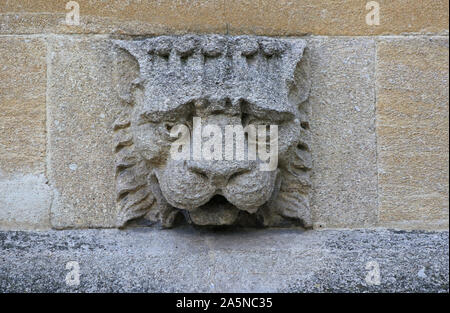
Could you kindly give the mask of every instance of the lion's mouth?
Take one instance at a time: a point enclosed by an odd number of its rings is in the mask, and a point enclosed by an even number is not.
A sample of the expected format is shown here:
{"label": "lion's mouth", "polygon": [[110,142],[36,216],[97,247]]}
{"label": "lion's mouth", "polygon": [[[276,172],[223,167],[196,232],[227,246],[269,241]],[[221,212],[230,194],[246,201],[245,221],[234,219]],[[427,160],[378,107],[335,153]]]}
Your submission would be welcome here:
{"label": "lion's mouth", "polygon": [[200,225],[230,225],[234,223],[237,219],[239,215],[240,210],[228,201],[224,196],[220,195],[215,195],[205,204],[193,210],[189,211],[189,215],[191,219],[195,224]]}

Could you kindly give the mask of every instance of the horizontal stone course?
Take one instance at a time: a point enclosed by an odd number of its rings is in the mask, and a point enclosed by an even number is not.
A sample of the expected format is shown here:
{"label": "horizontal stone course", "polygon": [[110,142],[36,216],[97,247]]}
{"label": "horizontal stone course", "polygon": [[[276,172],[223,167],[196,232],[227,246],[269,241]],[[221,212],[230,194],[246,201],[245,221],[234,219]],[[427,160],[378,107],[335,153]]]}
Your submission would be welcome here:
{"label": "horizontal stone course", "polygon": [[379,0],[380,12],[380,25],[366,25],[366,15],[371,11],[366,9],[367,1],[356,0],[320,1],[297,0],[293,1],[283,0],[274,1],[270,0],[202,0],[122,1],[78,0],[80,7],[80,26],[68,26],[65,22],[66,6],[67,1],[26,0],[26,1],[13,0],[0,3],[0,34],[29,33],[111,33],[137,35],[148,35],[198,32],[202,33],[245,34],[280,36],[297,36],[306,34],[334,36],[358,36],[413,33],[411,34],[448,34],[449,4],[444,0],[423,1],[409,0]]}
{"label": "horizontal stone course", "polygon": [[[303,232],[297,229],[260,230],[230,229],[217,232],[196,230],[189,227],[170,231],[162,231],[153,229],[115,230],[92,230],[29,232],[0,232],[0,292],[448,292],[448,232],[400,232],[383,230],[313,231]],[[71,286],[66,284],[66,277],[69,272],[66,268],[67,262],[78,262],[80,285]],[[379,280],[370,278],[369,272],[375,264],[379,270]]]}
{"label": "horizontal stone course", "polygon": [[366,15],[371,11],[366,9],[366,4],[370,1],[350,0],[329,1],[325,0],[315,1],[300,0],[292,1],[284,0],[278,1],[264,0],[260,1],[248,0],[232,0],[227,2],[225,13],[226,19],[231,33],[246,33],[270,35],[301,35],[305,34],[335,36],[364,36],[411,33],[440,33],[448,31],[448,17],[449,7],[446,1],[423,1],[405,0],[395,1],[383,0],[377,1],[379,5],[380,19],[379,25],[366,25]]}

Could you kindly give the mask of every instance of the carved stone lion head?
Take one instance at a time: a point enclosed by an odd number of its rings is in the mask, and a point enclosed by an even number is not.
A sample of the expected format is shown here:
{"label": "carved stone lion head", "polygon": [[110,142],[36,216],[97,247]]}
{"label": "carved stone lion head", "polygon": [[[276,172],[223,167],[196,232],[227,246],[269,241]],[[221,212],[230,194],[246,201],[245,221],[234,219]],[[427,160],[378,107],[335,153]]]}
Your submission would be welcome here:
{"label": "carved stone lion head", "polygon": [[[116,183],[119,212],[117,223],[120,228],[132,219],[142,218],[160,223],[164,227],[172,227],[178,215],[197,225],[260,225],[267,226],[296,225],[311,226],[311,220],[308,195],[310,187],[309,173],[311,165],[307,98],[309,94],[308,64],[306,56],[306,43],[302,40],[283,40],[264,37],[207,35],[203,36],[187,35],[183,36],[166,36],[134,41],[116,41],[117,45],[131,54],[139,65],[139,78],[132,83],[129,94],[124,101],[123,113],[115,122]],[[275,169],[267,171],[260,170],[262,159],[226,160],[196,158],[177,160],[170,156],[170,149],[177,137],[171,136],[174,126],[183,125],[191,134],[195,133],[194,118],[200,118],[203,125],[216,125],[222,131],[228,125],[278,125],[278,162]],[[207,135],[202,134],[201,140],[207,140]],[[245,142],[251,140],[246,133]],[[189,154],[195,153],[190,147]]]}

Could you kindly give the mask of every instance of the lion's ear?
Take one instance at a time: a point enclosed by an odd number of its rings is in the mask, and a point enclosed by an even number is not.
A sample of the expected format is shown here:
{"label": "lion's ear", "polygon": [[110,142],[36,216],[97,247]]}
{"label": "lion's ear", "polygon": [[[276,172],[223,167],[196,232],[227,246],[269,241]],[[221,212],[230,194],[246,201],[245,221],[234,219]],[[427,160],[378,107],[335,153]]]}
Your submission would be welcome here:
{"label": "lion's ear", "polygon": [[138,61],[140,66],[144,61],[145,63],[145,58],[147,57],[148,51],[149,40],[135,40],[137,41],[132,40],[128,41],[129,40],[113,40],[113,44],[127,52],[131,55]]}
{"label": "lion's ear", "polygon": [[310,65],[309,48],[303,46],[299,47],[294,46],[293,50],[296,51],[294,55],[290,57],[294,60],[292,63],[293,68],[292,72],[290,72],[292,76],[289,77],[286,82],[288,87],[289,92],[288,97],[290,103],[298,106],[306,101],[309,97],[311,87],[310,70]]}
{"label": "lion's ear", "polygon": [[[135,82],[140,80],[141,74],[141,68],[138,57],[143,58],[144,56],[137,48],[140,43],[127,42],[129,41],[113,40],[114,45],[117,49],[113,50],[116,55],[114,62],[115,72],[114,78],[115,80],[115,89],[119,98],[124,106],[133,105],[132,93],[136,84]],[[130,46],[135,46],[137,49],[126,49]]]}

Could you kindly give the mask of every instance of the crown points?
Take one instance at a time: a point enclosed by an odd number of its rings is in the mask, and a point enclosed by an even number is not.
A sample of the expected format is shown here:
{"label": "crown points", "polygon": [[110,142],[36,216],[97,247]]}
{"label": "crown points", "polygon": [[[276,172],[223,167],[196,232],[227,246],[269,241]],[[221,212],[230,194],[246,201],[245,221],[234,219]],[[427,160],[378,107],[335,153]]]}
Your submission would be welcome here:
{"label": "crown points", "polygon": [[259,44],[258,44],[257,40],[253,39],[249,37],[241,37],[236,40],[236,45],[238,50],[241,51],[241,54],[247,57],[253,56],[254,55],[258,52],[259,48]]}
{"label": "crown points", "polygon": [[145,43],[141,43],[142,47],[146,49],[149,54],[155,54],[162,57],[168,57],[174,50],[180,57],[189,57],[198,51],[207,57],[218,57],[222,55],[228,55],[227,50],[232,54],[236,52],[245,57],[250,57],[260,53],[266,57],[279,56],[286,52],[289,48],[288,44],[282,40],[267,38],[255,38],[248,36],[242,36],[231,38],[225,36],[217,35],[198,36],[196,35],[187,35],[177,37],[163,36],[147,40]]}
{"label": "crown points", "polygon": [[263,52],[265,55],[270,56],[279,55],[283,53],[286,49],[287,48],[285,44],[279,40],[263,39],[260,44]]}
{"label": "crown points", "polygon": [[168,37],[163,37],[158,37],[154,42],[154,51],[157,55],[165,57],[169,56],[172,49],[172,42],[170,38]]}
{"label": "crown points", "polygon": [[179,38],[175,41],[174,46],[179,55],[183,57],[187,57],[193,54],[196,49],[198,45],[198,37],[194,36],[185,36]]}
{"label": "crown points", "polygon": [[204,39],[202,50],[203,54],[209,57],[217,57],[221,55],[225,50],[226,44],[226,40],[224,37],[216,36],[211,36]]}

